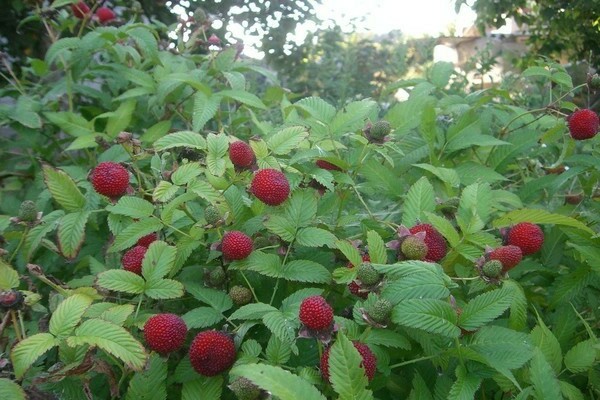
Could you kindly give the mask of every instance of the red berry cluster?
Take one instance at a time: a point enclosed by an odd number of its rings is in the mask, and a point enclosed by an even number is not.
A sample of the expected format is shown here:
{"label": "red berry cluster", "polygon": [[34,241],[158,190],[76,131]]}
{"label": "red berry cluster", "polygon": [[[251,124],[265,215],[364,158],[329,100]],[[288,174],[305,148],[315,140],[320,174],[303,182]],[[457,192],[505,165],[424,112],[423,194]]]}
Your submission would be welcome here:
{"label": "red berry cluster", "polygon": [[[101,24],[107,23],[115,19],[116,15],[112,9],[103,6],[98,8],[95,13],[96,17]],[[79,19],[84,19],[90,15],[90,7],[84,2],[82,1],[71,5],[71,10],[74,16]]]}
{"label": "red berry cluster", "polygon": [[414,235],[419,232],[425,232],[425,238],[423,239],[428,249],[427,253],[425,257],[425,261],[438,262],[446,256],[447,252],[447,245],[443,236],[431,224],[419,224],[410,228],[410,233]]}

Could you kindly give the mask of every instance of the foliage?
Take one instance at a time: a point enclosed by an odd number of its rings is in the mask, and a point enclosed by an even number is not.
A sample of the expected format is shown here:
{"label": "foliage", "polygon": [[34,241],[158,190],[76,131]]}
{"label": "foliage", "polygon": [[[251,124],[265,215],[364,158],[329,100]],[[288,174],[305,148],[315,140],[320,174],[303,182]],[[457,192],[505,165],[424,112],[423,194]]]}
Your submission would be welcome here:
{"label": "foliage", "polygon": [[[131,21],[119,26],[92,27],[75,36],[54,37],[44,59],[34,59],[1,91],[0,124],[3,130],[2,186],[0,192],[2,351],[12,367],[0,380],[2,398],[48,397],[81,398],[234,399],[227,385],[240,376],[280,399],[516,398],[555,399],[590,399],[599,397],[598,359],[599,287],[598,138],[575,143],[568,134],[565,118],[576,106],[569,100],[577,90],[561,65],[542,61],[519,76],[520,82],[540,83],[540,107],[531,108],[509,89],[494,88],[468,93],[449,87],[456,74],[450,64],[435,63],[422,78],[394,82],[384,93],[404,88],[410,96],[402,103],[386,97],[385,108],[368,97],[336,106],[316,95],[297,99],[266,70],[238,57],[236,47],[211,48],[200,54],[185,46],[175,50],[160,41],[157,26]],[[501,245],[506,228],[523,221],[541,225],[545,235],[544,246],[500,278],[480,274],[487,250]],[[227,148],[234,139],[248,141],[256,157],[255,169],[271,168],[283,171],[292,190],[288,199],[276,207],[267,206],[249,192],[254,170],[233,168]],[[194,371],[186,351],[195,334],[206,329],[226,330],[234,339],[238,354],[232,368],[211,378]],[[143,325],[150,316],[162,312],[181,315],[190,330],[183,348],[164,357],[149,351],[144,344]],[[449,251],[438,263],[405,259],[397,250],[408,229],[418,222],[429,223],[442,234]],[[113,199],[98,195],[87,178],[90,170],[103,161],[119,162],[130,171],[130,187],[126,195]],[[314,333],[301,325],[298,315],[303,299],[321,294],[334,309],[335,319],[329,330]],[[238,229],[253,238],[255,248],[247,258],[230,262],[222,257],[219,245],[224,232]],[[160,237],[146,249],[140,275],[121,269],[119,258],[141,238],[156,231]],[[352,342],[365,343],[378,360],[374,380],[365,378],[362,355]],[[240,307],[228,296],[228,288],[239,285],[250,288],[253,301]],[[357,267],[367,260],[378,275],[368,287],[357,282]],[[369,136],[371,124],[381,119],[388,121],[393,131],[383,139]],[[392,304],[391,312],[375,321],[368,314],[380,297]],[[31,221],[19,218],[20,202],[33,199],[39,212]],[[329,382],[319,375],[319,357],[329,344]],[[207,206],[217,207],[221,219],[205,221]],[[328,169],[317,167],[317,159],[328,161]],[[266,90],[257,89],[260,80],[270,82]]]}

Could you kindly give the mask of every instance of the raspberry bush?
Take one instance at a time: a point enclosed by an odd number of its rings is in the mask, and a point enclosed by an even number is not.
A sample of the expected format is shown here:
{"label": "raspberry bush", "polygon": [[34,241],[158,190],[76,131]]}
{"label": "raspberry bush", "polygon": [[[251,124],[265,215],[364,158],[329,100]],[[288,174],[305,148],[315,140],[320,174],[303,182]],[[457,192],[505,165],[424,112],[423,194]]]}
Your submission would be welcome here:
{"label": "raspberry bush", "polygon": [[[599,246],[598,177],[597,117],[589,119],[590,108],[570,102],[588,86],[574,86],[562,67],[548,61],[523,72],[519,85],[540,91],[540,105],[521,104],[519,95],[500,88],[471,92],[456,88],[457,75],[449,64],[432,64],[426,78],[399,82],[387,92],[403,87],[409,92],[408,101],[361,99],[338,109],[319,97],[298,98],[282,88],[273,73],[240,56],[236,47],[180,40],[174,50],[160,39],[168,28],[136,21],[96,20],[74,2],[62,1],[45,19],[53,43],[44,60],[32,60],[16,84],[1,91],[16,102],[0,106],[0,123],[13,132],[13,150],[3,161],[7,172],[1,189],[0,250],[1,366],[0,391],[15,399],[37,396],[66,399],[98,398],[215,399],[253,398],[306,399],[496,398],[574,399],[598,397]],[[567,118],[578,109],[586,109],[586,120]],[[194,31],[197,37],[212,34],[203,24]],[[573,125],[586,131],[573,139]],[[581,195],[578,202],[565,200],[574,193]]]}

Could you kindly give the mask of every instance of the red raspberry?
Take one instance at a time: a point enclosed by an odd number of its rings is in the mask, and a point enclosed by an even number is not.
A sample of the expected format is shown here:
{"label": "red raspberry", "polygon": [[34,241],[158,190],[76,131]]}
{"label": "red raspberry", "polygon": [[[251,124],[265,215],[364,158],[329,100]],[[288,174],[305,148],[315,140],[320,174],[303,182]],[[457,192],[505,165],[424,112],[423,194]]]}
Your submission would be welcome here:
{"label": "red raspberry", "polygon": [[138,246],[142,246],[148,248],[152,242],[159,240],[158,239],[158,234],[156,233],[152,233],[142,237],[137,241],[136,245]]}
{"label": "red raspberry", "polygon": [[583,140],[592,138],[597,134],[600,122],[598,115],[593,111],[589,109],[580,109],[571,114],[568,118],[569,131],[572,138],[576,140]]}
{"label": "red raspberry", "polygon": [[260,200],[267,205],[276,206],[281,204],[288,198],[290,191],[290,186],[288,181],[284,174],[276,169],[260,169],[255,175],[251,183],[250,191]]}
{"label": "red raspberry", "polygon": [[87,14],[89,14],[90,10],[89,6],[85,3],[83,2],[79,2],[75,4],[71,4],[71,9],[74,16],[79,19],[83,19],[85,18]]}
{"label": "red raspberry", "polygon": [[123,256],[121,262],[124,269],[131,272],[141,275],[142,271],[142,264],[147,248],[143,246],[135,246],[127,251]]}
{"label": "red raspberry", "polygon": [[233,339],[225,333],[214,330],[200,332],[195,338],[190,345],[189,354],[190,360],[193,367],[199,374],[209,377],[215,376],[228,369],[232,366],[235,361],[236,355],[236,349]]}
{"label": "red raspberry", "polygon": [[239,260],[244,259],[250,255],[253,249],[253,240],[247,235],[240,231],[230,231],[225,233],[221,242],[221,250],[224,257],[229,260]]}
{"label": "red raspberry", "polygon": [[520,247],[523,255],[527,255],[532,254],[540,250],[543,244],[544,239],[544,235],[540,227],[535,224],[527,222],[522,222],[514,226],[509,230],[507,238],[507,244]]}
{"label": "red raspberry", "polygon": [[233,165],[240,168],[248,168],[254,163],[255,159],[255,155],[251,147],[246,142],[242,141],[235,141],[230,144],[229,149],[229,157]]}
{"label": "red raspberry", "polygon": [[320,331],[330,328],[333,322],[333,310],[323,297],[316,295],[318,296],[311,296],[304,299],[301,304],[299,310],[299,319],[308,329]]}
{"label": "red raspberry", "polygon": [[506,272],[511,269],[515,267],[522,259],[522,251],[519,247],[512,245],[502,246],[495,249],[489,254],[489,260],[497,260],[501,262],[503,267],[503,272]]}
{"label": "red raspberry", "polygon": [[91,182],[94,188],[99,194],[111,197],[117,197],[125,194],[129,185],[129,172],[121,165],[114,162],[102,162],[93,169],[90,175]]}
{"label": "red raspberry", "polygon": [[[376,357],[367,345],[353,340],[353,344],[360,354],[362,358],[362,362],[361,365],[364,369],[369,381],[373,380],[376,369],[377,363],[377,359]],[[330,376],[329,373],[329,355],[331,347],[328,347],[323,354],[320,361],[321,374],[325,380],[329,381]]]}
{"label": "red raspberry", "polygon": [[320,160],[316,160],[315,164],[320,168],[327,170],[340,171],[342,171],[342,169],[336,165],[329,162],[328,161],[319,159]]}
{"label": "red raspberry", "polygon": [[[365,300],[368,296],[368,292],[366,291],[361,291],[361,287],[358,283],[357,281],[353,281],[348,284],[348,288],[351,294],[352,294]],[[370,262],[370,258],[368,254],[366,254],[362,256],[362,260],[365,262]],[[349,262],[347,265],[347,268],[354,268],[353,264]]]}
{"label": "red raspberry", "polygon": [[184,344],[187,332],[187,327],[183,319],[178,315],[167,313],[155,315],[148,319],[144,326],[144,335],[145,341],[149,348],[161,354],[164,354],[178,350]]}
{"label": "red raspberry", "polygon": [[411,228],[410,229],[411,234],[415,234],[419,232],[426,232],[425,236],[424,241],[428,248],[427,254],[424,261],[437,262],[444,258],[447,253],[447,246],[446,242],[444,238],[432,225],[428,224],[418,224]]}
{"label": "red raspberry", "polygon": [[107,23],[115,19],[116,17],[115,13],[109,8],[107,7],[99,7],[96,12],[96,15],[100,23],[103,24]]}

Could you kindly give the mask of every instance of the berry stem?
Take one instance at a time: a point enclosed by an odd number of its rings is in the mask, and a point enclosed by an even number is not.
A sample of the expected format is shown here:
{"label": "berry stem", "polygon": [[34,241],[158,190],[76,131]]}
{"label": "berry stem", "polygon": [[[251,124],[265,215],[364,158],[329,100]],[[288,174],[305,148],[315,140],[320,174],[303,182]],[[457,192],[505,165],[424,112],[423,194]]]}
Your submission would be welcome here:
{"label": "berry stem", "polygon": [[[294,243],[294,240],[291,241],[286,250],[286,253],[283,260],[282,265],[282,269],[285,265],[288,257],[290,253],[292,247]],[[276,294],[277,293],[280,281],[280,278],[277,278],[275,286],[270,300],[269,305],[272,305],[273,302]]]}
{"label": "berry stem", "polygon": [[137,320],[139,311],[142,303],[143,301],[144,296],[145,295],[141,294],[137,305],[135,313],[134,320]]}
{"label": "berry stem", "polygon": [[19,242],[17,246],[13,252],[8,260],[8,264],[10,264],[13,260],[20,250],[24,242],[26,237],[29,232],[29,227],[26,227],[22,234],[22,235]]}
{"label": "berry stem", "polygon": [[240,271],[242,277],[248,286],[248,287],[252,294],[254,299],[257,303],[260,303],[252,285],[251,285],[249,281],[245,275],[243,271]]}
{"label": "berry stem", "polygon": [[390,366],[389,368],[392,369],[397,368],[415,363],[432,359],[437,357],[440,355],[434,355],[430,356],[426,356],[407,361],[395,364]]}
{"label": "berry stem", "polygon": [[23,340],[23,335],[22,337],[21,332],[17,318],[17,316],[14,310],[10,310],[10,313],[13,325],[15,332],[16,337],[19,342]]}
{"label": "berry stem", "polygon": [[20,325],[20,328],[24,339],[28,338],[27,337],[26,331],[24,323],[23,316],[21,310],[17,310],[17,313]]}

